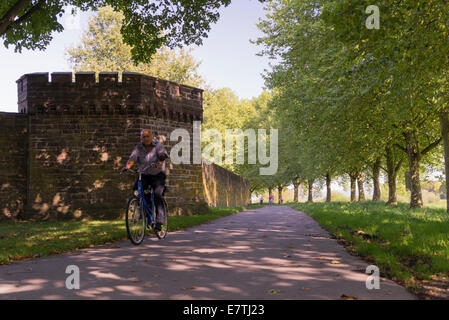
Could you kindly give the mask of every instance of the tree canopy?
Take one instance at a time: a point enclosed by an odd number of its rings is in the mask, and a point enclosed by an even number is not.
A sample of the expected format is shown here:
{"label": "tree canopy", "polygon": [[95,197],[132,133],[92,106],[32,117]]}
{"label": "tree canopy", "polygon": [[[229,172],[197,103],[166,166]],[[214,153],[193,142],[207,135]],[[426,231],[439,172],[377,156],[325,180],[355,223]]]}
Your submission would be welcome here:
{"label": "tree canopy", "polygon": [[74,7],[71,14],[75,14],[77,10],[86,11],[91,10],[95,11],[104,6],[110,6],[115,12],[123,12],[124,18],[120,31],[123,37],[123,41],[132,48],[131,52],[134,63],[144,62],[148,63],[157,49],[165,46],[172,48],[193,44],[202,45],[202,39],[206,37],[213,23],[217,22],[219,18],[219,8],[230,4],[232,0],[152,0],[57,0],[5,0],[0,3],[0,37],[6,47],[14,46],[16,52],[21,52],[23,48],[44,50],[52,40],[54,32],[62,32],[64,28],[58,20],[65,12],[68,6]]}
{"label": "tree canopy", "polygon": [[[341,0],[337,1],[283,0],[272,0],[267,7],[267,15],[259,22],[259,29],[265,34],[255,42],[262,46],[262,54],[276,60],[273,69],[266,72],[266,85],[276,93],[271,106],[277,110],[279,128],[296,137],[284,150],[291,167],[296,167],[297,173],[289,173],[292,180],[299,175],[311,179],[331,175],[349,175],[354,194],[356,180],[359,187],[359,199],[363,198],[363,175],[378,179],[378,168],[386,168],[391,189],[396,183],[396,176],[404,163],[401,151],[408,160],[408,169],[411,179],[411,207],[422,206],[420,183],[420,171],[425,170],[424,164],[441,152],[440,144],[445,131],[443,124],[447,123],[447,87],[448,3],[435,1],[379,1],[381,16],[380,30],[366,28],[365,22],[368,16],[364,10],[372,3],[368,1]],[[393,190],[391,199],[395,203]]]}
{"label": "tree canopy", "polygon": [[136,66],[132,61],[131,47],[123,42],[123,38],[120,32],[124,17],[121,12],[114,12],[111,7],[107,6],[99,9],[97,13],[90,17],[88,24],[83,33],[80,43],[72,47],[67,49],[66,54],[69,62],[75,71],[114,72],[120,72],[127,71],[144,73],[156,77],[188,85],[199,87],[204,85],[204,81],[198,73],[199,62],[195,60],[188,50],[181,48],[170,49],[165,46],[157,50],[150,63],[140,63]]}

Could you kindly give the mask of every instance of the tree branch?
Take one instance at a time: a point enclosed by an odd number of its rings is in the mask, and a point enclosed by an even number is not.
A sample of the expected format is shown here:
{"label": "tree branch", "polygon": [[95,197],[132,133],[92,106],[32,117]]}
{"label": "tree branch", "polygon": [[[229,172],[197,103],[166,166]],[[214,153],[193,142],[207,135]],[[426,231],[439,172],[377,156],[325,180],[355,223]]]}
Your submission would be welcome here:
{"label": "tree branch", "polygon": [[439,138],[439,139],[435,141],[431,144],[426,147],[421,153],[421,155],[424,155],[433,149],[442,141],[442,137]]}
{"label": "tree branch", "polygon": [[407,149],[404,147],[403,147],[400,145],[396,143],[393,145],[398,148],[406,153],[407,153]]}
{"label": "tree branch", "polygon": [[4,34],[8,29],[8,28],[14,21],[15,17],[19,15],[23,10],[31,4],[31,0],[19,0],[0,18],[0,36]]}
{"label": "tree branch", "polygon": [[41,7],[45,0],[39,0],[33,7],[24,14],[14,21],[8,25],[5,31],[5,33],[15,26],[18,25],[19,25],[25,20],[28,18]]}
{"label": "tree branch", "polygon": [[400,159],[399,161],[395,167],[395,172],[399,172],[397,171],[399,170],[404,159],[405,158]]}

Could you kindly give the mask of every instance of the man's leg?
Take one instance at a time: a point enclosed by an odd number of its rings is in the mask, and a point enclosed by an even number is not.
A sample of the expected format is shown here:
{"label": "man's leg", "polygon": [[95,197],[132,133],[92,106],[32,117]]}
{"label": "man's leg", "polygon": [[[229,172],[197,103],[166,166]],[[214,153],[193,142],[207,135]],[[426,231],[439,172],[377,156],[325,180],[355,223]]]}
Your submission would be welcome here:
{"label": "man's leg", "polygon": [[157,210],[156,222],[162,224],[164,223],[164,220],[166,212],[165,211],[165,207],[163,203],[163,194],[165,186],[165,179],[166,177],[164,173],[160,173],[160,174],[154,176],[154,177],[152,181],[153,193],[154,191],[155,206]]}
{"label": "man's leg", "polygon": [[[149,189],[148,188],[151,184],[152,178],[150,175],[146,175],[142,174],[142,188],[144,191]],[[148,193],[149,194],[145,194],[145,198],[148,205],[149,207],[151,202],[150,194]]]}

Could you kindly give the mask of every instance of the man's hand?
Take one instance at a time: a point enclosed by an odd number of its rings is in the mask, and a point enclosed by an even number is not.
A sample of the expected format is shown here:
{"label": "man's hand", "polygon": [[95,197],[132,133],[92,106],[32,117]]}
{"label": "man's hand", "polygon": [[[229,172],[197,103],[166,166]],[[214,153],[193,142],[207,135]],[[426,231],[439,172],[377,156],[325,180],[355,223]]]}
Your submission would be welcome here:
{"label": "man's hand", "polygon": [[129,170],[127,167],[125,167],[120,171],[120,175],[121,174]]}
{"label": "man's hand", "polygon": [[168,158],[168,154],[165,152],[164,152],[160,154],[158,158],[159,161],[163,161],[167,159]]}

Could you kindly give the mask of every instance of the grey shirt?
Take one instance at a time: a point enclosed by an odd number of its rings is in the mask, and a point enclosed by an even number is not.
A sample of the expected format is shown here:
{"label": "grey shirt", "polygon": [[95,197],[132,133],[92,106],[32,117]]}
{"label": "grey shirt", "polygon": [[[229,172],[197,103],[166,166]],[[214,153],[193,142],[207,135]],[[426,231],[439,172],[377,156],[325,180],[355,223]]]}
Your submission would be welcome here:
{"label": "grey shirt", "polygon": [[[155,138],[154,138],[151,144],[149,152],[148,153],[146,149],[142,142],[138,143],[133,150],[129,158],[133,160],[137,164],[139,172],[142,172],[143,169],[149,165],[155,164],[160,160],[162,155],[169,156],[164,146]],[[162,169],[156,168],[147,168],[144,173],[154,175],[166,170],[165,169],[165,160]]]}

